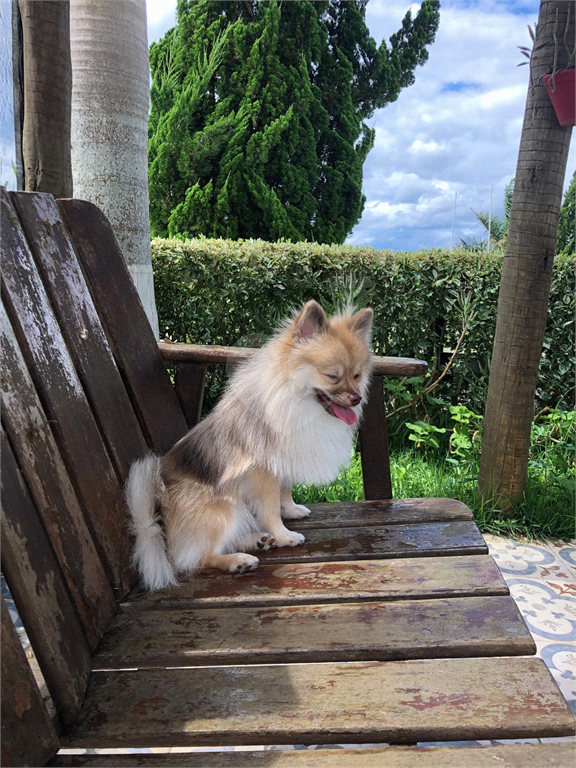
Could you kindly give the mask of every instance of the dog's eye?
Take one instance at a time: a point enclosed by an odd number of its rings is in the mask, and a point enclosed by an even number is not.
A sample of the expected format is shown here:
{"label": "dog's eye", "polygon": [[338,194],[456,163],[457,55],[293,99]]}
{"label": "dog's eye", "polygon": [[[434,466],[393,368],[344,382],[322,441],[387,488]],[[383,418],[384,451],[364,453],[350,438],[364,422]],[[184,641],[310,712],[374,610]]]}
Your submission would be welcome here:
{"label": "dog's eye", "polygon": [[337,375],[333,374],[325,374],[327,378],[334,382],[336,382],[340,379],[339,378]]}
{"label": "dog's eye", "polygon": [[354,375],[354,379],[357,380],[360,378],[361,374],[359,373],[358,373]]}

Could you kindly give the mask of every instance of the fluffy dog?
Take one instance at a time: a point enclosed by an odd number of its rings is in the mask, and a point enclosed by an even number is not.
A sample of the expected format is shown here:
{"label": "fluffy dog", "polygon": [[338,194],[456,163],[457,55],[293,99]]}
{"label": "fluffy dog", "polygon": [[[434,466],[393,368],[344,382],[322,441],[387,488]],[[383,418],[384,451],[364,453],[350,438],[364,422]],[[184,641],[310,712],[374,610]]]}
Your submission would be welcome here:
{"label": "fluffy dog", "polygon": [[319,304],[311,300],[262,348],[236,369],[221,400],[210,414],[178,442],[163,458],[150,455],[132,465],[125,491],[136,537],[133,560],[146,587],[153,590],[176,584],[176,574],[210,566],[234,573],[255,569],[259,560],[244,550],[265,550],[273,546],[295,546],[304,542],[304,535],[289,530],[282,521],[306,517],[311,511],[293,502],[291,490],[294,483],[330,483],[350,460],[357,423],[369,383],[371,364],[370,340],[373,314],[369,308],[328,318]]}

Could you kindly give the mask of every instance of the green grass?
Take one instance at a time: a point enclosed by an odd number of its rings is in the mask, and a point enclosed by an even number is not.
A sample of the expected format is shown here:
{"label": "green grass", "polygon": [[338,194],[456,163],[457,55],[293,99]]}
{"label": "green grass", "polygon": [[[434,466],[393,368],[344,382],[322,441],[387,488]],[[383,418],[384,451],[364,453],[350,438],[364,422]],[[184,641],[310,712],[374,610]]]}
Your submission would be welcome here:
{"label": "green grass", "polygon": [[[476,461],[453,463],[439,453],[412,449],[395,453],[391,457],[391,469],[394,498],[439,497],[457,498],[467,504],[472,510],[480,530],[487,533],[537,539],[549,538],[567,540],[574,538],[574,469],[570,459],[558,466],[558,456],[552,461],[535,452],[536,458],[531,459],[527,486],[522,503],[506,514],[493,505],[481,502],[476,491],[478,468]],[[362,475],[359,455],[355,454],[350,466],[329,486],[299,486],[295,488],[294,497],[297,503],[331,502],[363,499]]]}

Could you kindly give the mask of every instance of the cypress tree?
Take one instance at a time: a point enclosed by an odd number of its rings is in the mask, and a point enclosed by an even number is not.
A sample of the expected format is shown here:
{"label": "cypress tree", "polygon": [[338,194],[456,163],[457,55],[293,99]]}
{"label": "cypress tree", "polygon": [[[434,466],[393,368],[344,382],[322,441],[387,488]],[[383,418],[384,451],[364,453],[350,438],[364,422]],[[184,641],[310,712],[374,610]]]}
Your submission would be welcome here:
{"label": "cypress tree", "polygon": [[152,76],[149,152],[151,226],[155,235],[279,239],[342,243],[360,218],[365,200],[362,194],[362,166],[374,142],[374,132],[364,122],[377,109],[396,99],[401,89],[413,83],[415,67],[425,62],[439,22],[439,0],[425,0],[414,19],[408,11],[398,32],[378,47],[365,25],[365,0],[313,2],[216,2],[212,0],[178,0],[177,25],[150,49]]}

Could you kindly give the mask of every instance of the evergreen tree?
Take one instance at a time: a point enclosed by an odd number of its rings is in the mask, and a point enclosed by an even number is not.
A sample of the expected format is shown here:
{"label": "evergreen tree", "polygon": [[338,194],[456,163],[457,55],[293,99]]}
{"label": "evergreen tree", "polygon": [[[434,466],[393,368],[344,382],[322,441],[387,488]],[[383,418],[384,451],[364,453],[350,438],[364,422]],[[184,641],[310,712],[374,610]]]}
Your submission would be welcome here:
{"label": "evergreen tree", "polygon": [[150,49],[152,76],[149,152],[150,216],[154,235],[170,235],[301,240],[342,243],[360,218],[365,200],[362,194],[362,165],[374,143],[374,133],[365,122],[377,109],[396,99],[401,89],[413,83],[415,67],[425,62],[439,22],[439,0],[425,0],[414,19],[408,11],[398,32],[378,47],[365,25],[365,0],[310,2],[178,0],[177,25]]}

